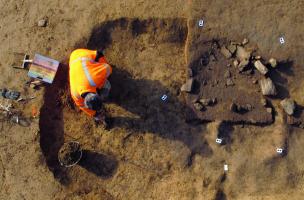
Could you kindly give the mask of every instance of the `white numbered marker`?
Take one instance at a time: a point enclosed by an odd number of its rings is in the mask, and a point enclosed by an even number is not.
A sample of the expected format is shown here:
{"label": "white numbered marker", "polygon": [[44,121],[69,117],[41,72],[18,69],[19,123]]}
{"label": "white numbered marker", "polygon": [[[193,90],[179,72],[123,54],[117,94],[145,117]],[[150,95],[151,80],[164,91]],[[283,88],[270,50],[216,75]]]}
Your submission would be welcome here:
{"label": "white numbered marker", "polygon": [[224,166],[224,171],[228,171],[228,165],[226,163]]}
{"label": "white numbered marker", "polygon": [[278,154],[282,154],[283,153],[283,149],[281,148],[277,148],[277,150],[276,150]]}
{"label": "white numbered marker", "polygon": [[164,95],[160,98],[164,101],[166,101],[168,97],[167,95]]}
{"label": "white numbered marker", "polygon": [[221,144],[222,143],[222,139],[218,138],[216,139],[216,143]]}
{"label": "white numbered marker", "polygon": [[204,26],[204,22],[203,19],[200,19],[198,23],[199,26],[202,27]]}
{"label": "white numbered marker", "polygon": [[284,38],[282,37],[280,37],[279,40],[281,44],[284,44],[285,42]]}

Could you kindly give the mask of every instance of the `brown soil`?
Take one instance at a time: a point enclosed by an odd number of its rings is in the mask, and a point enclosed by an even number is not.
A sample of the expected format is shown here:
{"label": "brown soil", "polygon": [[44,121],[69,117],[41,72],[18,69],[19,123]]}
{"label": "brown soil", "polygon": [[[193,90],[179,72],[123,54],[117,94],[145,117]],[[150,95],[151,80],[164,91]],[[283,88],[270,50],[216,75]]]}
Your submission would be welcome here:
{"label": "brown soil", "polygon": [[[4,122],[0,134],[0,199],[56,199],[177,199],[244,200],[302,199],[304,180],[303,130],[287,123],[287,117],[278,103],[284,97],[294,98],[300,108],[304,105],[303,90],[304,59],[302,55],[303,43],[303,1],[264,0],[245,1],[195,0],[124,1],[43,1],[38,3],[32,0],[24,1],[0,1],[1,12],[0,17],[0,86],[19,91],[26,97],[36,96],[35,100],[19,103],[13,102],[15,108],[22,111],[31,122],[29,128]],[[267,61],[271,56],[286,63],[270,74],[281,93],[278,97],[269,99],[275,111],[273,123],[261,126],[249,124],[232,124],[218,113],[202,116],[210,118],[211,123],[189,123],[187,113],[193,109],[186,104],[186,96],[178,90],[186,80],[189,63],[200,58],[207,48],[204,43],[213,39],[241,41],[246,37]],[[105,54],[113,69],[110,81],[113,87],[106,108],[109,115],[110,130],[105,130],[97,126],[73,105],[68,90],[68,56],[76,48],[105,48]],[[32,90],[26,83],[29,79],[26,71],[11,68],[14,52],[26,52],[32,56],[36,52],[62,61],[54,83],[39,90]],[[60,148],[66,141],[77,140],[83,148],[83,158],[79,164],[69,169],[60,166],[57,157]],[[216,88],[228,98],[232,98],[225,91],[233,93],[237,98],[239,83],[232,88]],[[234,73],[237,82],[246,84],[248,77]],[[219,75],[202,70],[202,76],[213,79]],[[37,27],[37,21],[43,18],[48,20],[47,27]],[[38,118],[31,118],[31,111],[36,108],[41,111]],[[224,146],[214,143],[217,136],[225,139]],[[251,103],[256,105],[260,100],[260,94],[252,93],[256,101]],[[203,28],[197,26],[198,20],[203,18],[206,24]],[[278,155],[275,148],[284,148],[284,155]],[[277,39],[283,35],[286,43],[282,46]],[[254,115],[252,119],[257,121],[267,115]],[[169,97],[165,102],[160,99],[165,94]],[[228,164],[229,170],[224,172],[224,164]],[[216,93],[209,88],[210,97]],[[241,120],[250,121],[244,114]]]}

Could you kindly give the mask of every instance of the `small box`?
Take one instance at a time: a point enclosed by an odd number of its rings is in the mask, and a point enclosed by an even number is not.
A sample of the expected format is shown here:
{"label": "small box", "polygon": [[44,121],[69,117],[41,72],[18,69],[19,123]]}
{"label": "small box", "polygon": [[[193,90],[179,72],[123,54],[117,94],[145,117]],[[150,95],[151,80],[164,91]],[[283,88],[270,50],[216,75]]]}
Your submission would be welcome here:
{"label": "small box", "polygon": [[59,62],[59,61],[37,54],[35,54],[35,56],[29,70],[28,75],[29,76],[33,78],[35,78],[51,84],[53,81],[57,72],[60,63]]}

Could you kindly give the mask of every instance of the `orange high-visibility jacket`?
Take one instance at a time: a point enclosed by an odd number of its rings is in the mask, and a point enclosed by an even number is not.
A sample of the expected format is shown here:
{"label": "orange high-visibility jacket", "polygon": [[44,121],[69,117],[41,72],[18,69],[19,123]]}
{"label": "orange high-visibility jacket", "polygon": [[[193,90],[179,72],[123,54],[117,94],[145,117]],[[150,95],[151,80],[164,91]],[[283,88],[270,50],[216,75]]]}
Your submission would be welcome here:
{"label": "orange high-visibility jacket", "polygon": [[71,95],[76,105],[87,114],[93,117],[96,113],[96,111],[85,108],[83,94],[88,92],[97,93],[96,89],[101,88],[104,86],[106,80],[110,75],[112,73],[112,69],[110,65],[109,65],[104,57],[100,58],[98,62],[94,62],[96,55],[96,51],[89,50],[85,49],[78,49],[73,51],[70,57],[69,66],[69,75]]}

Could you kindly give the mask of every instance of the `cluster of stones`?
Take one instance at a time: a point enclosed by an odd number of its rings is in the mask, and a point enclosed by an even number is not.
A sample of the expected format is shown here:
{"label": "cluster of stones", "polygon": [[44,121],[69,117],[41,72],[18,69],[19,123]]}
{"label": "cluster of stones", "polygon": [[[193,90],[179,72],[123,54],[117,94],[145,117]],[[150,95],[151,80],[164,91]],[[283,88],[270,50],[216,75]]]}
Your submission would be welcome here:
{"label": "cluster of stones", "polygon": [[[228,59],[233,59],[233,66],[237,68],[240,73],[241,73],[253,67],[260,73],[264,76],[261,80],[254,80],[252,84],[259,84],[261,91],[264,96],[273,96],[277,95],[277,90],[274,83],[268,75],[270,70],[277,67],[278,63],[276,59],[271,58],[266,62],[258,55],[253,55],[253,50],[244,47],[250,42],[245,38],[242,43],[230,42],[229,45],[224,45],[220,47],[220,51],[223,56]],[[216,98],[212,99],[200,99],[194,101],[194,108],[200,111],[206,110],[206,107],[216,104]],[[285,99],[281,102],[281,106],[288,115],[293,115],[296,108],[296,104],[294,100],[290,99]],[[230,107],[231,112],[239,113],[252,111],[255,108],[249,104],[244,105],[240,105],[234,102],[233,102]],[[192,69],[189,69],[188,73],[188,77],[190,77],[185,84],[181,87],[181,91],[190,93],[192,91],[194,82]],[[226,87],[234,86],[234,84],[230,70],[229,69],[224,72],[224,77],[226,80]],[[261,101],[268,113],[273,113],[272,108],[264,97]]]}

